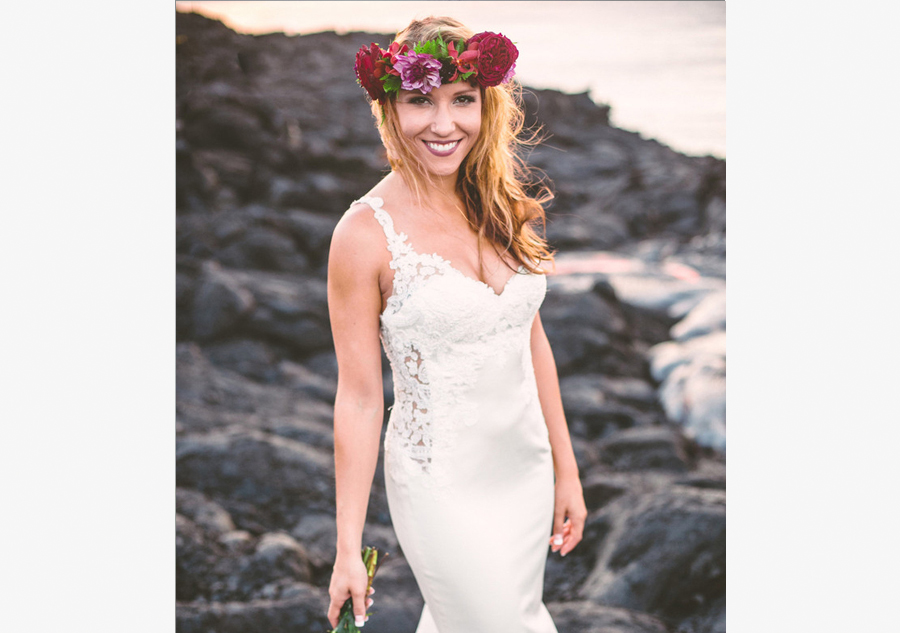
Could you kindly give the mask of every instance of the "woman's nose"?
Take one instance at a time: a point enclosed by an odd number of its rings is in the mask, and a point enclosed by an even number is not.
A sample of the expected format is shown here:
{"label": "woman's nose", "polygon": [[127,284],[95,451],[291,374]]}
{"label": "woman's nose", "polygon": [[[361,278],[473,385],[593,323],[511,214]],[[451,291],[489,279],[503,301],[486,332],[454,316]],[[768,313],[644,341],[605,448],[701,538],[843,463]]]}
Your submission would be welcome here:
{"label": "woman's nose", "polygon": [[431,127],[432,132],[438,135],[445,136],[453,132],[455,127],[455,123],[449,107],[441,105],[436,108],[435,115]]}

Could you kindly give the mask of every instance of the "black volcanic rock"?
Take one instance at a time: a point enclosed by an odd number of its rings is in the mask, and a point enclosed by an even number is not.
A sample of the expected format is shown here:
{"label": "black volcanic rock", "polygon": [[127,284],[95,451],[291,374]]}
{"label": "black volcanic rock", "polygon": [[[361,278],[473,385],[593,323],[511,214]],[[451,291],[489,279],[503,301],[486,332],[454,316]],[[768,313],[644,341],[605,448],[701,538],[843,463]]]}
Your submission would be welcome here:
{"label": "black volcanic rock", "polygon": [[634,496],[624,496],[600,510],[600,518],[606,516],[613,526],[598,551],[596,567],[582,588],[582,595],[598,604],[635,610],[675,620],[683,619],[704,610],[725,594],[725,492],[717,490],[704,490],[678,486],[672,486],[654,493]]}
{"label": "black volcanic rock", "polygon": [[326,615],[329,602],[327,591],[301,583],[294,583],[291,588],[289,597],[276,600],[263,599],[246,602],[222,602],[179,604],[176,609],[176,628],[179,633],[207,633],[214,631],[221,633],[245,633],[249,631],[264,631],[268,633],[294,633],[300,631],[326,631],[330,628]]}
{"label": "black volcanic rock", "polygon": [[256,305],[253,295],[233,276],[222,271],[219,266],[212,262],[205,267],[193,299],[193,324],[195,337],[201,341],[214,339],[231,331],[241,319],[254,309]]}
{"label": "black volcanic rock", "polygon": [[601,462],[609,465],[616,470],[664,470],[681,473],[687,472],[692,465],[692,449],[689,442],[671,428],[659,426],[626,429],[606,439],[599,444]]}
{"label": "black volcanic rock", "polygon": [[334,493],[333,459],[330,452],[292,440],[258,431],[228,431],[179,437],[176,452],[178,486],[199,490],[228,510],[238,526],[253,532],[265,525],[288,530],[305,511],[327,511],[333,507]]}
{"label": "black volcanic rock", "polygon": [[572,602],[551,603],[547,605],[558,630],[568,633],[671,633],[664,622],[654,617],[641,613],[613,607],[600,606],[588,601],[570,601]]}

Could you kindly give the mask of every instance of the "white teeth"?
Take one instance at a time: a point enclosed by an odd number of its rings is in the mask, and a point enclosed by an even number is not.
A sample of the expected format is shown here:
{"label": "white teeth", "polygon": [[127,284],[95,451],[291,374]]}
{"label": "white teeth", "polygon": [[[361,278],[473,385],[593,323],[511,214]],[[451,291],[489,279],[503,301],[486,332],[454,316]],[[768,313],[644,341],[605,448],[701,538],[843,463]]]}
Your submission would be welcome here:
{"label": "white teeth", "polygon": [[446,143],[440,144],[442,143],[425,142],[428,146],[436,151],[443,152],[448,151],[452,149],[457,145],[459,141],[453,141],[455,142]]}

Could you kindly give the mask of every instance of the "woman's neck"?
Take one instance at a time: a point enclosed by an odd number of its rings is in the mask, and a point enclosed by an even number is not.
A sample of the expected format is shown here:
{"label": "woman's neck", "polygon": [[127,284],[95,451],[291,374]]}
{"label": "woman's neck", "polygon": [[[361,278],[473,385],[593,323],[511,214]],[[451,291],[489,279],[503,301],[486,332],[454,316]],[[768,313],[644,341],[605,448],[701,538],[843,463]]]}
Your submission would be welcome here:
{"label": "woman's neck", "polygon": [[[459,202],[459,197],[456,189],[457,175],[454,174],[449,176],[433,176],[429,179],[421,182],[419,187],[423,202],[436,203],[446,206],[444,203],[452,204],[454,205]],[[411,188],[415,191],[415,186]]]}
{"label": "woman's neck", "polygon": [[444,177],[436,177],[430,182],[421,183],[417,191],[413,183],[407,182],[407,178],[398,173],[394,172],[400,179],[409,197],[410,203],[426,211],[448,217],[461,215],[465,217],[465,209],[456,188],[456,175]]}
{"label": "woman's neck", "polygon": [[433,185],[428,185],[433,189],[429,193],[443,199],[458,201],[459,197],[457,193],[456,185],[458,180],[458,175],[454,174],[451,176],[440,176],[435,178]]}

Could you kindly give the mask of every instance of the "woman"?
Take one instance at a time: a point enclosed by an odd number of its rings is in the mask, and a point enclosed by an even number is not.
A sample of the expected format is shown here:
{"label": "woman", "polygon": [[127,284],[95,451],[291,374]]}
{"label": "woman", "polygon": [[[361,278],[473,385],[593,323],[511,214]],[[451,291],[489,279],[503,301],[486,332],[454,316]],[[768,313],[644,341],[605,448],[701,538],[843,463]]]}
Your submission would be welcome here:
{"label": "woman", "polygon": [[358,627],[366,621],[366,573],[360,555],[368,499],[376,465],[384,410],[380,350],[383,345],[393,370],[395,397],[385,439],[386,490],[394,529],[426,602],[417,633],[548,632],[557,631],[541,599],[547,545],[564,556],[581,541],[586,509],[561,402],[556,366],[537,311],[546,293],[545,263],[552,263],[552,253],[530,225],[545,218],[540,202],[525,193],[524,171],[513,150],[523,122],[511,80],[518,51],[502,34],[475,33],[450,18],[427,18],[401,30],[388,52],[373,44],[357,54],[357,77],[368,94],[393,171],[344,214],[334,231],[329,259],[328,296],[339,374],[334,416],[338,542],[330,590],[329,620],[335,625],[341,605],[351,596]]}

